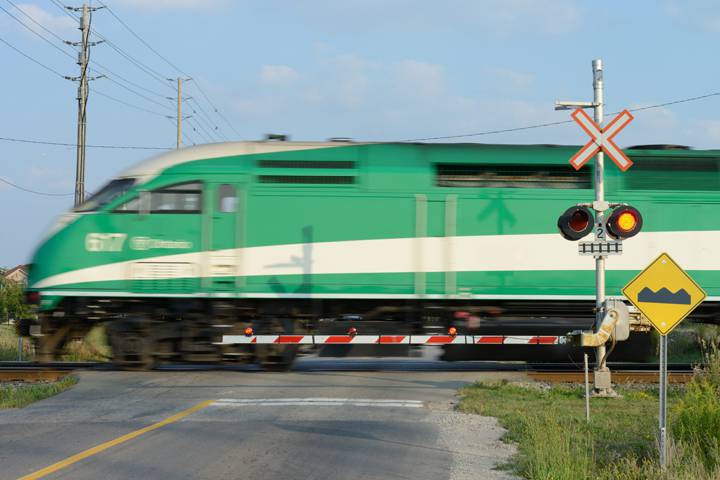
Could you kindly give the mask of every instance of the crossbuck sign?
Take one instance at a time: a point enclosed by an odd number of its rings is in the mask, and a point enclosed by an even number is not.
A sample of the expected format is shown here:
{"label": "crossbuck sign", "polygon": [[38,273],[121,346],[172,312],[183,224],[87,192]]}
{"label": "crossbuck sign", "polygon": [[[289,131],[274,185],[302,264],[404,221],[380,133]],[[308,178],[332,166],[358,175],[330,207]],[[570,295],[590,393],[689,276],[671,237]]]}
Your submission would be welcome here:
{"label": "crossbuck sign", "polygon": [[602,149],[624,173],[633,163],[620,149],[612,140],[618,133],[635,118],[626,110],[622,112],[611,121],[604,129],[594,122],[587,113],[581,109],[578,109],[573,112],[572,117],[592,139],[569,160],[571,164],[577,171],[599,151]]}

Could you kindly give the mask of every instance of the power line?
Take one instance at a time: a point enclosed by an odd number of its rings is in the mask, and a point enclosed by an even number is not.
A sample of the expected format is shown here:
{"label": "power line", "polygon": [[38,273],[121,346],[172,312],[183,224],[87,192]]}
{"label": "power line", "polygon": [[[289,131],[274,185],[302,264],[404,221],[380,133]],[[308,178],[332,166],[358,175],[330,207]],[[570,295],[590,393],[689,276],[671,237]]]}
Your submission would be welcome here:
{"label": "power line", "polygon": [[[59,146],[72,147],[77,147],[77,143],[70,143],[50,141],[31,139],[25,139],[6,137],[0,137],[0,141],[14,142],[19,143],[35,144]],[[172,149],[169,147],[139,146],[125,145],[91,145],[89,144],[85,146],[89,148],[112,149],[146,150],[170,150]]]}
{"label": "power line", "polygon": [[47,28],[43,25],[37,21],[30,15],[10,0],[4,0],[8,3],[39,27],[54,37],[62,43],[66,43],[65,40],[52,31]]}
{"label": "power line", "polygon": [[186,76],[189,76],[178,67],[165,57],[162,55],[147,42],[141,37],[131,28],[107,5],[103,1],[99,0],[98,1],[101,5],[106,8],[111,15],[127,30],[144,45],[156,55],[164,61],[171,67],[180,73]]}
{"label": "power line", "polygon": [[209,138],[203,131],[199,130],[199,126],[195,120],[192,117],[188,118],[188,123],[190,123],[194,132],[195,132],[203,139],[205,143],[212,143],[212,139]]}
{"label": "power line", "polygon": [[1,182],[19,190],[38,195],[55,197],[70,196],[74,196],[74,193],[55,193],[43,192],[31,189],[21,186],[1,177],[0,178],[0,182]]}
{"label": "power line", "polygon": [[162,113],[157,112],[125,101],[112,96],[98,90],[96,88],[92,88],[91,91],[99,95],[108,99],[127,106],[141,111],[162,117],[167,117],[167,115]]}
{"label": "power line", "polygon": [[[429,137],[401,140],[398,142],[413,142],[433,140],[451,139],[478,136],[484,136],[496,134],[514,132],[573,123],[572,119],[563,121],[549,122],[505,129],[491,130],[481,132],[453,135]],[[628,109],[628,111],[633,112],[643,111],[673,105],[697,101],[711,97],[720,96],[720,92],[713,92],[707,94],[691,97],[656,104],[647,106]],[[622,112],[613,112],[607,115],[615,115]]]}
{"label": "power line", "polygon": [[[97,0],[101,5],[106,8],[111,15],[127,30],[139,41],[152,52],[156,55],[172,68],[181,74],[187,77],[192,77],[187,73],[160,53],[136,32],[125,22],[106,4],[101,0]],[[198,82],[194,82],[201,94],[219,117],[223,119],[238,137],[240,137],[240,135],[226,118],[213,103]],[[213,127],[214,129],[219,130],[218,126],[213,124],[213,122],[209,122]],[[223,137],[227,138],[223,133]]]}
{"label": "power line", "polygon": [[0,9],[12,18],[26,29],[38,37],[63,54],[71,58],[76,59],[73,55],[61,48],[41,34],[36,31],[5,8],[0,6]]}
{"label": "power line", "polygon": [[225,122],[238,137],[242,137],[239,133],[227,119],[212,102],[208,96],[197,81],[194,81],[195,84],[201,94],[213,109],[216,114],[225,121]]}
{"label": "power line", "polygon": [[199,122],[199,118],[194,118],[196,126],[199,128],[206,134],[209,139],[210,142],[214,142],[216,140],[214,139],[212,131],[207,129],[203,124]]}
{"label": "power line", "polygon": [[202,115],[199,114],[193,108],[193,113],[197,113],[199,118],[203,119],[206,123],[212,127],[211,130],[222,140],[228,140],[227,136],[224,133],[212,120],[207,113],[200,103],[192,97],[188,99],[195,104]]}
{"label": "power line", "polygon": [[11,44],[2,38],[0,38],[0,42],[4,43],[4,44],[29,60],[33,62],[43,68],[58,76],[62,79],[65,79],[65,76],[58,71],[46,65],[27,54],[22,51]]}

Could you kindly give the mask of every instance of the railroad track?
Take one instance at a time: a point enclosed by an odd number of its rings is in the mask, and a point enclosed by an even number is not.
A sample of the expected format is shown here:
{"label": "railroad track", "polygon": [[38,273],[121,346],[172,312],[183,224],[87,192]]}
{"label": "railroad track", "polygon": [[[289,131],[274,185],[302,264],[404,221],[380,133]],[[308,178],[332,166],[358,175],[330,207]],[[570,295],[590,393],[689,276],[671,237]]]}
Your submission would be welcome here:
{"label": "railroad track", "polygon": [[[445,362],[387,360],[377,359],[359,359],[322,362],[319,366],[298,366],[298,371],[344,371],[349,370],[398,371],[421,371],[426,370],[496,372],[524,372],[532,379],[551,383],[584,383],[584,373],[581,365],[570,363]],[[77,369],[114,370],[112,364],[105,362],[59,362],[45,363],[0,361],[0,382],[17,381],[54,381]],[[642,363],[610,363],[609,367],[613,373],[613,381],[619,383],[658,383],[658,364]],[[226,370],[231,371],[248,370],[248,367],[232,365],[202,365],[174,364],[161,366],[159,371],[206,370]],[[669,383],[685,383],[692,378],[693,364],[675,363],[668,365]],[[590,372],[590,381],[594,378]]]}

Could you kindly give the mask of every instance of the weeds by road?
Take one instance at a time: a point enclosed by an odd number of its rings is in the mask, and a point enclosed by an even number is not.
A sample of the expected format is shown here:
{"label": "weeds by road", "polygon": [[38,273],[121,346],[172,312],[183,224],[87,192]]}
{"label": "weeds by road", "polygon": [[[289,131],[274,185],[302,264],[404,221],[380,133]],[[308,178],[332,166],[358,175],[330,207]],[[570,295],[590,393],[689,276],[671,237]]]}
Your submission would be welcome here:
{"label": "weeds by road", "polygon": [[[110,349],[107,342],[104,327],[94,327],[84,339],[70,341],[65,349],[66,353],[62,358],[66,361],[106,361],[110,356]],[[0,361],[10,361],[18,359],[18,347],[17,334],[14,325],[2,324],[0,327]],[[33,348],[30,339],[24,338],[22,345],[23,352],[22,356],[23,360],[33,360]]]}
{"label": "weeds by road", "polygon": [[27,384],[15,383],[4,385],[0,383],[0,409],[13,408],[22,408],[29,404],[60,393],[68,389],[77,383],[77,378],[71,375],[69,375],[56,382],[48,383],[33,383]]}
{"label": "weeds by road", "polygon": [[664,477],[659,468],[657,446],[658,389],[638,386],[618,389],[622,398],[595,398],[591,400],[591,423],[585,422],[584,389],[580,386],[547,386],[528,384],[491,383],[477,384],[463,389],[460,411],[498,417],[508,431],[506,439],[519,444],[519,454],[509,468],[529,479],[573,480],[586,478],[615,480],[666,479],[720,479],[720,354],[716,348],[707,354],[707,370],[697,373],[687,388],[672,386],[669,392],[671,433],[670,470]]}

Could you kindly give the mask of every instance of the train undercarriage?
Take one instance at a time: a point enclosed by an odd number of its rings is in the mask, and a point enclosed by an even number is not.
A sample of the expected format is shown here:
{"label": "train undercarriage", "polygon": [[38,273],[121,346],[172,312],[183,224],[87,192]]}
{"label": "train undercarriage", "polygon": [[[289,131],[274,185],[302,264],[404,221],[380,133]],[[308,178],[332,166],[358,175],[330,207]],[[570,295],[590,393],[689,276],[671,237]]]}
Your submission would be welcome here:
{"label": "train undercarriage", "polygon": [[[298,354],[310,353],[315,347],[307,345],[220,345],[222,335],[243,335],[248,327],[256,334],[345,334],[351,327],[363,334],[444,334],[449,327],[455,327],[459,334],[564,335],[574,329],[591,327],[593,306],[590,302],[484,301],[453,300],[435,301],[409,300],[264,300],[256,299],[226,300],[128,299],[77,298],[67,299],[51,312],[42,313],[33,332],[38,362],[61,360],[70,341],[83,337],[95,326],[104,325],[114,364],[122,369],[145,370],[166,363],[201,363],[205,364],[256,363],[266,370],[287,370]],[[444,346],[444,360],[494,360],[577,361],[581,359],[580,349],[554,347],[550,350],[515,346],[481,349],[474,346]],[[655,352],[652,335],[634,333],[629,342],[619,343],[614,360],[644,360]],[[324,348],[320,354],[336,356],[355,355],[408,355],[413,346],[385,346],[369,347],[334,346]]]}

